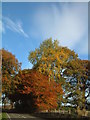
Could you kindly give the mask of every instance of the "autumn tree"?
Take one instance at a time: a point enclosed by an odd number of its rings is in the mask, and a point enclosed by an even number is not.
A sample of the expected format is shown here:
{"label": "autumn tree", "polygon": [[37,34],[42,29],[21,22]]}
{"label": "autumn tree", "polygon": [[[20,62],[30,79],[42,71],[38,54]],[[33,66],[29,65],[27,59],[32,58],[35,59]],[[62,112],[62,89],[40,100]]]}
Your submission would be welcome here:
{"label": "autumn tree", "polygon": [[50,39],[48,39],[42,42],[42,43],[39,48],[35,49],[35,51],[31,51],[28,58],[31,63],[33,64],[33,68],[37,70],[43,74],[48,75],[49,77],[49,79],[51,79],[57,82],[62,84],[63,89],[66,93],[65,88],[65,86],[64,88],[66,78],[64,77],[63,73],[65,69],[67,64],[69,61],[78,59],[78,55],[73,51],[69,49],[66,47],[64,47],[60,46],[58,41],[56,40],[52,41],[51,37]]}
{"label": "autumn tree", "polygon": [[85,108],[86,98],[87,97],[89,96],[85,96],[85,92],[88,87],[88,80],[89,82],[88,75],[88,60],[82,60],[79,59],[75,60],[69,61],[67,65],[66,66],[66,70],[65,68],[64,74],[67,78],[66,82],[65,87],[67,91],[66,96],[65,94],[65,99],[66,101],[63,102],[69,103],[73,106],[77,108],[78,109],[80,109]]}
{"label": "autumn tree", "polygon": [[[12,97],[13,95],[17,95],[17,93],[21,95],[17,96],[15,101],[20,101],[18,100],[25,101],[26,101],[26,104],[28,100],[29,102],[28,104],[28,108],[33,108],[33,106],[31,107],[32,104],[29,104],[30,103],[34,103],[34,107],[37,106],[35,107],[39,110],[51,110],[57,108],[57,103],[58,99],[57,96],[58,94],[62,94],[63,92],[60,84],[59,84],[52,80],[49,83],[49,79],[48,76],[46,76],[35,70],[23,70],[18,73],[20,74],[17,74],[15,78],[16,83],[16,87],[17,86],[15,90],[17,92],[14,94],[10,96],[13,98],[11,99],[15,99],[15,97]],[[24,96],[29,96],[24,99],[23,99],[19,97],[23,95]]]}
{"label": "autumn tree", "polygon": [[6,98],[7,96],[8,98],[9,94],[13,93],[14,91],[13,92],[14,88],[15,84],[14,86],[14,80],[13,79],[16,74],[17,74],[20,69],[21,64],[20,64],[13,54],[8,51],[4,49],[3,49],[1,50],[0,51],[1,53],[2,51],[2,56],[1,54],[2,58],[2,67],[1,65],[2,73],[2,93],[3,95],[2,96]]}
{"label": "autumn tree", "polygon": [[44,74],[49,76],[49,78],[51,78],[55,80],[59,80],[58,81],[62,79],[63,79],[63,70],[66,63],[72,59],[77,59],[77,53],[76,55],[74,51],[72,51],[66,47],[64,47],[60,46],[58,41],[56,40],[52,41],[51,37],[50,39],[48,39],[42,42],[42,43],[39,48],[35,49],[35,51],[30,52],[29,57],[28,56],[29,61],[33,64],[33,68],[39,70],[39,72],[43,73]]}

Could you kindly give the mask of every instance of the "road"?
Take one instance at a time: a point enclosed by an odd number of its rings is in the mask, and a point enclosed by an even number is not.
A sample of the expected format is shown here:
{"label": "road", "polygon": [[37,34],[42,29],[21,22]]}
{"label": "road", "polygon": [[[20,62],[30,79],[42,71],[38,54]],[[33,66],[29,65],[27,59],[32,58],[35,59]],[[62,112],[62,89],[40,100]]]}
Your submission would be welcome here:
{"label": "road", "polygon": [[6,113],[8,118],[8,120],[45,120],[45,119],[33,116],[29,114],[25,114],[15,113]]}
{"label": "road", "polygon": [[[45,116],[47,117],[43,118],[42,119],[40,115],[40,117],[32,116],[34,115],[23,113],[25,114],[17,113],[6,113],[8,118],[9,119],[2,119],[5,120],[67,120],[65,119],[69,120],[68,119],[72,120],[73,118],[68,117],[66,118],[60,116],[59,118],[57,117],[55,118],[54,116],[50,117]],[[78,119],[79,120],[79,119],[82,120],[86,119],[84,120],[89,120],[89,117],[85,117],[87,118],[83,117]],[[76,119],[74,120],[77,120],[77,116]]]}

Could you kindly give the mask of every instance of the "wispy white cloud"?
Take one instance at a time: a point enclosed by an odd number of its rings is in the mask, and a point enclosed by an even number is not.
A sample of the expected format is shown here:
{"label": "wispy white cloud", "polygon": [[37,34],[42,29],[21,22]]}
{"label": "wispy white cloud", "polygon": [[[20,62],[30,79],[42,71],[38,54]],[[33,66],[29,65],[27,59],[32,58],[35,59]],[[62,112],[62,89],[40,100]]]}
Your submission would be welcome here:
{"label": "wispy white cloud", "polygon": [[[43,40],[48,38],[51,37],[54,39],[58,39],[59,40],[61,45],[66,46],[72,49],[78,49],[78,53],[83,54],[88,54],[86,49],[83,48],[88,48],[87,47],[88,41],[88,23],[88,3],[59,3],[58,4],[58,8],[57,5],[52,5],[52,7],[47,9],[48,8],[42,8],[42,7],[38,9],[33,19],[34,24],[37,29],[38,34],[43,36]],[[86,36],[85,41],[82,42],[82,41],[85,36]],[[82,47],[86,44],[86,47]],[[35,32],[37,31],[33,31],[33,33]],[[81,44],[81,46],[78,45]],[[59,5],[60,4],[60,7]],[[76,46],[77,45],[79,46]]]}
{"label": "wispy white cloud", "polygon": [[6,28],[14,32],[16,32],[21,35],[27,38],[29,37],[27,33],[26,34],[22,26],[21,22],[15,22],[9,18],[7,17],[3,17],[3,29],[5,32],[5,28]]}
{"label": "wispy white cloud", "polygon": [[1,20],[0,21],[0,34],[2,34],[2,32],[5,33],[5,29],[3,24]]}

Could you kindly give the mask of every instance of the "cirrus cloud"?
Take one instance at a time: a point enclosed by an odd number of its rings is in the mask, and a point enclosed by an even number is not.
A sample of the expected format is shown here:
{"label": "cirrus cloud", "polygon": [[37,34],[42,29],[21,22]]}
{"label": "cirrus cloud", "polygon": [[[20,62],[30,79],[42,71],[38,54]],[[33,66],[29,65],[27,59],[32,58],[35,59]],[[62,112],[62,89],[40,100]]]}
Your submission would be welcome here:
{"label": "cirrus cloud", "polygon": [[43,39],[44,40],[48,38],[52,37],[52,39],[57,39],[59,40],[61,45],[69,47],[70,49],[74,49],[75,50],[79,52],[77,53],[84,54],[89,54],[87,53],[88,43],[88,3],[58,3],[58,5],[54,4],[49,8],[47,6],[41,7],[39,7],[35,14],[33,18],[33,23],[35,28],[32,33],[34,33],[34,36],[32,37],[35,37],[35,33],[39,34],[36,36],[38,36],[42,35]]}
{"label": "cirrus cloud", "polygon": [[6,28],[21,35],[27,38],[29,37],[27,33],[25,33],[24,29],[22,27],[22,23],[20,22],[15,22],[9,18],[7,17],[3,17],[3,26],[4,27],[1,29],[5,31],[5,27]]}

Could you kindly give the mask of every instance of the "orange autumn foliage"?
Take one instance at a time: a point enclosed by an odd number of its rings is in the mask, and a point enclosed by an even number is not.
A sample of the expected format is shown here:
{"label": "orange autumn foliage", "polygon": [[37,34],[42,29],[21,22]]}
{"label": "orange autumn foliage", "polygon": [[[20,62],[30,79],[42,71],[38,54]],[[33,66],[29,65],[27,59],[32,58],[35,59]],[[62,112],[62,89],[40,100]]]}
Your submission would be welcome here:
{"label": "orange autumn foliage", "polygon": [[2,94],[6,94],[4,95],[7,96],[13,92],[14,88],[14,83],[13,78],[16,74],[16,72],[17,74],[21,66],[21,62],[20,64],[18,61],[12,53],[4,49],[1,49],[0,52],[0,56],[2,59],[2,64],[0,66],[1,66],[2,76]]}
{"label": "orange autumn foliage", "polygon": [[23,94],[27,94],[28,95],[33,94],[34,98],[35,105],[36,105],[39,110],[49,110],[57,108],[57,104],[58,98],[57,96],[63,93],[62,89],[60,84],[55,82],[54,80],[49,81],[49,80],[48,76],[43,75],[37,71],[33,70],[24,70],[22,71],[17,75],[15,79],[18,80],[17,85],[17,89],[16,89],[19,93]]}

